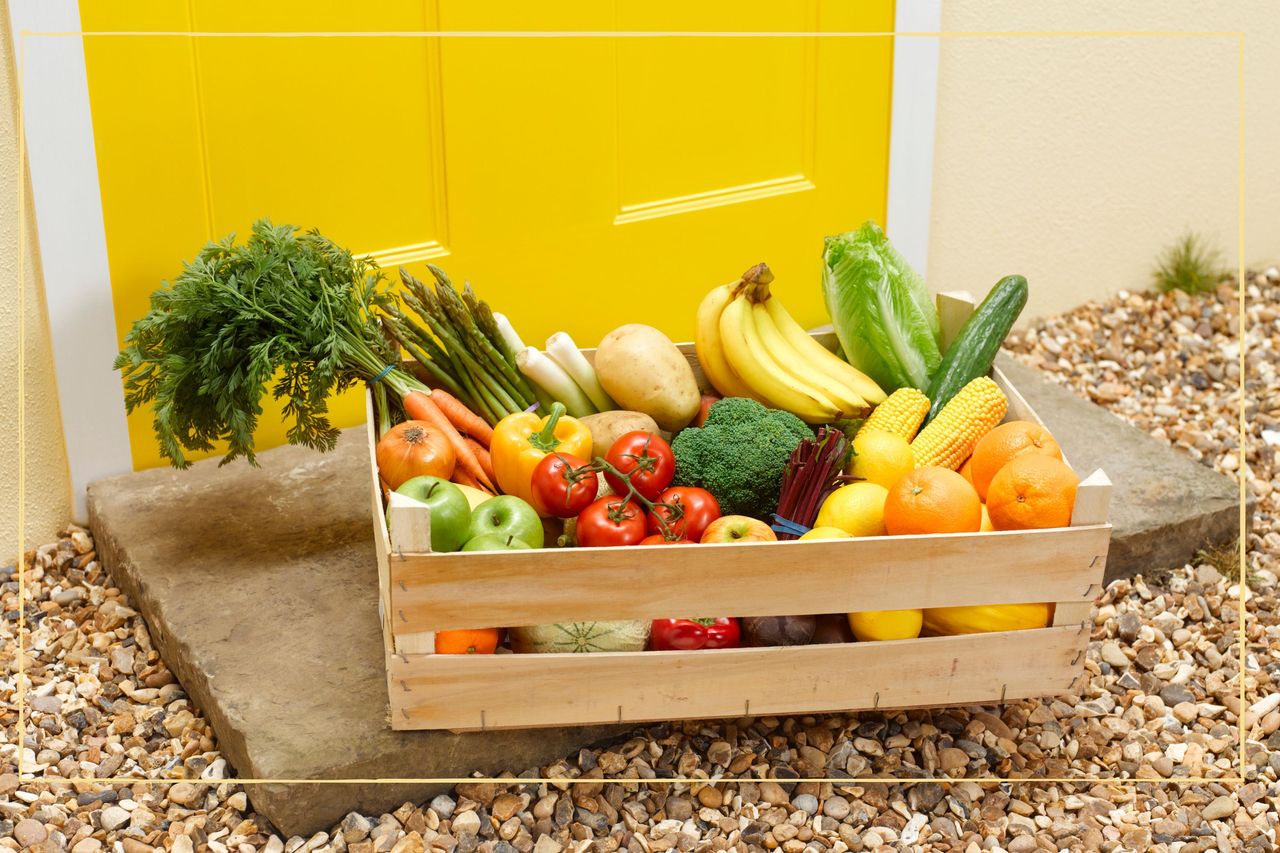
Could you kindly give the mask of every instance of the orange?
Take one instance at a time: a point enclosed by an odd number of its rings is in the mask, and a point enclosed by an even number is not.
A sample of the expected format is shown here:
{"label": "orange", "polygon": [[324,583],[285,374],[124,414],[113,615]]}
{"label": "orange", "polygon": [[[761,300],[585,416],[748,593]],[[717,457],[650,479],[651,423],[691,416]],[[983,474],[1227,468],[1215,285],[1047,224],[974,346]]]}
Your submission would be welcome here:
{"label": "orange", "polygon": [[968,482],[973,483],[972,470],[972,454],[960,467],[958,471]]}
{"label": "orange", "polygon": [[493,654],[496,650],[500,637],[500,630],[496,628],[468,629],[437,632],[435,636],[435,654]]}
{"label": "orange", "polygon": [[889,492],[884,508],[885,528],[890,535],[977,532],[981,525],[981,503],[974,488],[959,473],[943,467],[931,466],[918,469],[899,480]]}
{"label": "orange", "polygon": [[1034,453],[1062,460],[1061,449],[1047,429],[1031,421],[1010,421],[997,426],[985,434],[976,444],[969,463],[971,473],[969,477],[982,500],[986,500],[988,488],[993,477],[1012,459],[1025,453]]}
{"label": "orange", "polygon": [[991,481],[988,489],[987,508],[993,526],[998,530],[1069,527],[1079,478],[1062,460],[1035,453],[1027,453],[1016,457],[998,471]]}

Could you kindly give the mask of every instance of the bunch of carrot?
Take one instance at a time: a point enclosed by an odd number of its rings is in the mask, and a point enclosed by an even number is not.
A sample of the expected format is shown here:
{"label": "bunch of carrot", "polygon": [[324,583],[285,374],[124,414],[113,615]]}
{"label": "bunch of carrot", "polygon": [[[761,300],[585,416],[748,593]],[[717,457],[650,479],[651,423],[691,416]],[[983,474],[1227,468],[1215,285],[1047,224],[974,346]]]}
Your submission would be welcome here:
{"label": "bunch of carrot", "polygon": [[432,424],[447,438],[455,453],[457,463],[452,478],[453,482],[473,487],[492,494],[498,493],[489,450],[493,433],[491,427],[450,393],[440,388],[427,391],[412,390],[402,396],[402,405],[408,419],[425,421]]}

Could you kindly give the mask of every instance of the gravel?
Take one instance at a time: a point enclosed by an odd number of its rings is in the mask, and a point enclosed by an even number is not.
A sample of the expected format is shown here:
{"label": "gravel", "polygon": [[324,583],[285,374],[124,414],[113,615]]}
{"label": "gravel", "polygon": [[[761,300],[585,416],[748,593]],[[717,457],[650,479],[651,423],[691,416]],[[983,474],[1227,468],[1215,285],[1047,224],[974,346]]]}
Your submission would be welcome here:
{"label": "gravel", "polygon": [[[202,717],[158,658],[143,621],[101,570],[89,531],[74,527],[27,555],[25,769],[32,776],[19,786],[17,772],[17,584],[12,567],[0,567],[3,742],[0,746],[0,847],[51,853],[148,853],[154,851],[233,853],[545,853],[780,850],[784,853],[842,853],[846,850],[1150,850],[1171,853],[1274,849],[1280,812],[1280,697],[1273,679],[1280,667],[1275,568],[1280,542],[1274,521],[1280,481],[1263,431],[1280,427],[1280,390],[1274,374],[1280,271],[1250,279],[1247,333],[1252,433],[1242,463],[1235,430],[1233,292],[1226,288],[1204,299],[1129,293],[1038,324],[1009,343],[1019,356],[1204,463],[1247,480],[1259,502],[1251,536],[1244,707],[1240,706],[1236,582],[1207,561],[1110,584],[1099,601],[1084,673],[1070,695],[990,707],[653,725],[627,740],[534,769],[528,782],[505,789],[480,781],[382,816],[351,814],[327,833],[284,839],[251,810]],[[1240,757],[1235,726],[1243,717],[1245,785],[1233,781]],[[105,787],[93,779],[132,775],[152,781]],[[939,781],[908,784],[866,780],[923,776]],[[974,781],[990,775],[1026,779],[1012,784]],[[693,785],[658,782],[663,775],[697,778]],[[837,777],[836,783],[796,782],[806,776]],[[1104,781],[1039,781],[1084,776]],[[544,780],[582,777],[580,785]]]}
{"label": "gravel", "polygon": [[1011,335],[1005,345],[1020,359],[1042,371],[1049,378],[1102,405],[1159,440],[1172,445],[1203,464],[1236,478],[1243,469],[1247,487],[1258,502],[1247,544],[1251,569],[1277,570],[1280,553],[1280,529],[1275,522],[1280,505],[1280,469],[1276,461],[1280,431],[1280,268],[1246,275],[1244,328],[1246,448],[1241,460],[1239,420],[1239,359],[1241,343],[1238,291],[1233,284],[1222,284],[1215,293],[1193,298],[1179,292],[1162,295],[1123,292],[1105,302],[1092,302]]}

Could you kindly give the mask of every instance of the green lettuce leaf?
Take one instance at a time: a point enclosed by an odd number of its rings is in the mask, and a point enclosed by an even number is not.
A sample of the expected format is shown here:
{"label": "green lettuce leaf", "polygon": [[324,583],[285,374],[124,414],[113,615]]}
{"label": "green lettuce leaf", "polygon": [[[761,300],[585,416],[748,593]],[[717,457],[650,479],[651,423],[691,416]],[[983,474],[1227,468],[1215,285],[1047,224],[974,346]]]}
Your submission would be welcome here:
{"label": "green lettuce leaf", "polygon": [[926,284],[893,247],[879,226],[868,220],[859,230],[825,238],[823,277],[824,301],[843,351],[850,364],[867,374],[889,393],[901,387],[925,388],[941,360],[939,318]]}

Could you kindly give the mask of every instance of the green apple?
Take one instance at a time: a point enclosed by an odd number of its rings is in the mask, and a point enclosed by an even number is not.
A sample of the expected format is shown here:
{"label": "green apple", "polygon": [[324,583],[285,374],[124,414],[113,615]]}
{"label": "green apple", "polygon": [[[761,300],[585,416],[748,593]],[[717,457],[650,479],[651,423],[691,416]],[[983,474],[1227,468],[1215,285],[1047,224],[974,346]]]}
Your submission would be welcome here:
{"label": "green apple", "polygon": [[505,538],[511,536],[522,541],[531,548],[542,548],[544,544],[544,529],[539,515],[530,504],[519,498],[511,495],[503,495],[490,498],[472,510],[468,541],[479,536],[490,534]]}
{"label": "green apple", "polygon": [[461,550],[465,552],[530,549],[530,545],[524,541],[511,535],[484,534],[468,540]]}
{"label": "green apple", "polygon": [[399,494],[426,505],[430,510],[431,551],[440,552],[457,551],[470,537],[471,511],[467,498],[457,486],[447,480],[433,476],[417,476],[408,480],[395,490]]}

